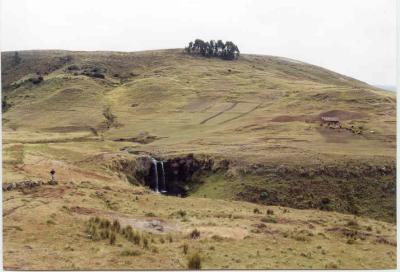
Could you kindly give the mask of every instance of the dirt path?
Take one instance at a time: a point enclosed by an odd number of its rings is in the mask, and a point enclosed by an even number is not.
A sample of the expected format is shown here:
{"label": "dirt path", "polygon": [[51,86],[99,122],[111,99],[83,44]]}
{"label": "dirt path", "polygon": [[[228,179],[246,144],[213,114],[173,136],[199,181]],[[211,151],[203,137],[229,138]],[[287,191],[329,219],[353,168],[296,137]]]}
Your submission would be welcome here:
{"label": "dirt path", "polygon": [[13,213],[18,209],[25,206],[26,205],[22,205],[6,210],[3,211],[3,217],[7,216]]}
{"label": "dirt path", "polygon": [[231,121],[235,120],[244,116],[254,111],[260,107],[261,105],[262,104],[258,104],[257,106],[253,108],[246,112],[242,113],[237,116],[221,122],[218,124],[224,124]]}
{"label": "dirt path", "polygon": [[236,107],[239,102],[234,102],[231,106],[226,109],[215,114],[207,118],[200,122],[200,124],[204,124],[210,120],[217,117],[222,114],[226,112],[227,111],[231,110],[235,107]]}

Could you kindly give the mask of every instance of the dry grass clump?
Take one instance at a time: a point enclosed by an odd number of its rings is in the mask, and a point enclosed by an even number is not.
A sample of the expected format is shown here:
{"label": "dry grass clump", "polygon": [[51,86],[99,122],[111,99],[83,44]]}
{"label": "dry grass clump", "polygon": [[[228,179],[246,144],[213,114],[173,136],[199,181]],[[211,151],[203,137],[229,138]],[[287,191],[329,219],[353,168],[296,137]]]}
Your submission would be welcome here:
{"label": "dry grass clump", "polygon": [[109,241],[111,245],[114,245],[116,241],[116,236],[114,232],[112,232],[109,236]]}
{"label": "dry grass clump", "polygon": [[183,244],[182,249],[183,247],[183,252],[186,256],[187,255],[189,248],[188,244],[184,243],[186,244]]}
{"label": "dry grass clump", "polygon": [[359,223],[354,219],[350,220],[349,220],[346,225],[349,227],[359,227]]}
{"label": "dry grass clump", "polygon": [[[134,229],[129,225],[123,228],[121,226],[120,222],[115,219],[112,223],[107,219],[101,219],[96,217],[94,218],[90,218],[88,222],[86,232],[88,235],[93,241],[109,239],[109,245],[115,245],[118,235],[123,237],[128,241],[136,245],[141,246],[145,249],[150,249],[150,241],[147,235]],[[154,239],[151,240],[154,241]]]}
{"label": "dry grass clump", "polygon": [[143,244],[143,248],[148,249],[149,247],[149,241],[147,237],[145,236],[142,237]]}
{"label": "dry grass clump", "polygon": [[256,214],[261,214],[261,212],[258,208],[254,208],[253,213]]}
{"label": "dry grass clump", "polygon": [[277,223],[277,220],[274,218],[269,216],[267,217],[263,217],[261,220],[262,222],[267,223]]}
{"label": "dry grass clump", "polygon": [[136,250],[128,250],[126,249],[122,251],[121,255],[124,256],[140,256],[142,253],[140,251]]}
{"label": "dry grass clump", "polygon": [[191,235],[189,235],[191,239],[198,239],[200,236],[200,231],[199,231],[196,229],[195,229],[189,234]]}
{"label": "dry grass clump", "polygon": [[213,235],[211,238],[215,241],[220,242],[224,240],[224,237],[217,235]]}
{"label": "dry grass clump", "polygon": [[126,239],[127,240],[134,243],[136,245],[140,245],[142,238],[141,234],[137,231],[134,231],[131,226],[126,226],[128,227],[123,228],[121,232],[121,233]]}
{"label": "dry grass clump", "polygon": [[355,244],[356,243],[356,239],[354,237],[352,238],[351,238],[347,240],[347,244]]}
{"label": "dry grass clump", "polygon": [[199,253],[197,252],[193,254],[188,258],[188,263],[187,268],[191,270],[197,270],[201,269],[201,257]]}
{"label": "dry grass clump", "polygon": [[112,229],[116,231],[117,232],[119,232],[121,228],[121,226],[118,220],[115,219],[113,222],[112,227]]}
{"label": "dry grass clump", "polygon": [[181,217],[185,217],[187,214],[187,212],[183,210],[179,210],[177,213],[177,215],[179,215]]}
{"label": "dry grass clump", "polygon": [[[109,241],[111,245],[115,244],[116,240],[116,234],[118,231],[111,223],[108,219],[101,219],[98,217],[92,218],[94,217],[90,218],[87,225],[86,232],[88,234],[89,238],[95,241],[100,240],[110,239]],[[116,226],[120,222],[115,222]]]}
{"label": "dry grass clump", "polygon": [[50,219],[46,221],[46,224],[49,225],[55,225],[55,222],[52,220]]}
{"label": "dry grass clump", "polygon": [[156,217],[156,215],[152,212],[147,212],[146,211],[145,216],[150,217]]}

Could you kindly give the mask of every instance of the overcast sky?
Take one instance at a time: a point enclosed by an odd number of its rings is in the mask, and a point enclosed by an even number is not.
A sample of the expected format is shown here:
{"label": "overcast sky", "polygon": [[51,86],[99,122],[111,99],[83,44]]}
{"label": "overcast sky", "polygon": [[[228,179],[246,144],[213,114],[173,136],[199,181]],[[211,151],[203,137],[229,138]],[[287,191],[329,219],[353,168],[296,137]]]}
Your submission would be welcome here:
{"label": "overcast sky", "polygon": [[187,42],[196,38],[231,40],[237,44],[242,53],[251,53],[289,57],[325,67],[372,84],[395,85],[396,47],[396,0],[201,0],[35,0],[1,0],[1,51],[29,49],[107,50],[130,51],[169,48],[183,48]]}

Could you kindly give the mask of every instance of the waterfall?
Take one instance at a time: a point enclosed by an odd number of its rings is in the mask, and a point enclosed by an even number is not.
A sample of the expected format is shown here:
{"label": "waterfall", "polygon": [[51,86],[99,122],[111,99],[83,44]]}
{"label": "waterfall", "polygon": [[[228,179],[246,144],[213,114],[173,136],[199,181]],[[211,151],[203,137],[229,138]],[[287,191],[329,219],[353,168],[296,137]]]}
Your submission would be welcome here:
{"label": "waterfall", "polygon": [[167,192],[166,187],[165,174],[163,161],[160,161],[161,167],[161,172],[162,174],[161,178],[162,176],[163,190],[160,192],[165,193]]}
{"label": "waterfall", "polygon": [[157,192],[158,194],[159,190],[158,174],[157,164],[157,160],[156,160],[153,158],[152,160],[154,167],[155,184],[155,192]]}

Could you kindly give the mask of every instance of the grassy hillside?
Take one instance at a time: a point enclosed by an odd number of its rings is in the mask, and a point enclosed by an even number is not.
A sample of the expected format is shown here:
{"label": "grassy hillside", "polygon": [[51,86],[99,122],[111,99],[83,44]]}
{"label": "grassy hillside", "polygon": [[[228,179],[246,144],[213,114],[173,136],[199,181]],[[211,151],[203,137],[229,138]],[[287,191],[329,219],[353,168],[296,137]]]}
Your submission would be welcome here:
{"label": "grassy hillside", "polygon": [[[14,269],[129,268],[185,268],[187,257],[182,251],[183,244],[189,244],[189,255],[199,250],[204,268],[262,268],[393,268],[395,264],[395,202],[396,98],[394,93],[381,90],[362,82],[313,65],[281,57],[244,55],[237,61],[228,61],[191,56],[175,49],[132,53],[112,52],[19,51],[20,61],[15,61],[14,52],[2,52],[2,97],[7,97],[8,109],[3,115],[3,184],[25,180],[48,180],[50,169],[55,168],[59,184],[55,186],[40,186],[33,189],[7,191],[3,193],[4,253],[6,267]],[[183,183],[190,197],[182,198],[154,194],[130,183],[143,184],[150,170],[149,165],[140,165],[140,154],[148,154],[168,162],[183,160],[190,154],[202,165],[209,161],[213,166],[200,168]],[[129,242],[118,232],[116,245],[88,239],[84,225],[94,216],[119,220],[123,226],[131,225],[153,241],[149,250]],[[322,116],[339,118],[341,125],[340,129],[321,124]],[[189,240],[188,233],[196,228],[202,233],[199,239]],[[150,223],[154,218],[165,230],[153,231]],[[47,262],[47,256],[60,256],[59,261]],[[273,210],[272,218],[264,219],[267,209]]]}

